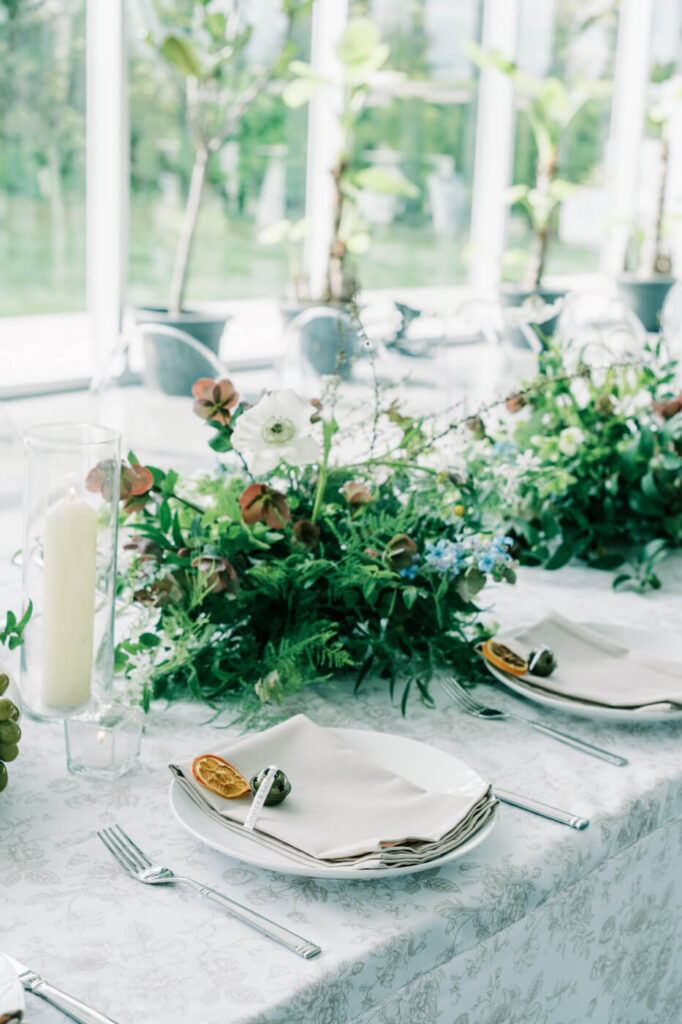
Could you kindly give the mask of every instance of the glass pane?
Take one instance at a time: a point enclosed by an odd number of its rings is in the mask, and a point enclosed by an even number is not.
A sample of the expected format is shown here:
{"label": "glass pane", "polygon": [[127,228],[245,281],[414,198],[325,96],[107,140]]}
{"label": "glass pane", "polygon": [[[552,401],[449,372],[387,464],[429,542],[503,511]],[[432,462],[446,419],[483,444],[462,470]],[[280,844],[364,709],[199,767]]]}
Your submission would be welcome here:
{"label": "glass pane", "polygon": [[467,58],[462,44],[479,39],[482,13],[482,0],[413,0],[399,5],[392,0],[373,0],[365,7],[390,50],[386,66],[400,72],[409,80],[400,90],[408,95],[374,95],[358,125],[353,158],[358,168],[377,167],[400,171],[414,187],[413,194],[402,196],[380,195],[367,189],[360,198],[360,212],[368,225],[372,245],[358,263],[363,288],[452,284],[467,279],[466,250],[469,229],[475,136],[477,70]]}
{"label": "glass pane", "polygon": [[[43,380],[80,372],[87,347],[86,317],[65,317],[63,336],[53,336],[54,345],[44,346],[46,321],[24,315],[85,310],[85,0],[6,0],[0,6],[0,361],[3,387],[38,379]],[[65,350],[59,342],[69,340]]]}
{"label": "glass pane", "polygon": [[640,153],[635,216],[626,257],[626,269],[647,276],[657,273],[670,275],[682,255],[682,232],[680,228],[680,216],[682,212],[682,194],[679,183],[682,170],[682,7],[678,0],[656,0],[653,20],[644,137]]}
{"label": "glass pane", "polygon": [[[185,216],[196,154],[206,140],[210,150],[188,265],[184,303],[285,294],[290,276],[288,254],[281,245],[264,245],[261,239],[264,230],[285,219],[296,221],[304,217],[307,109],[289,110],[281,99],[281,71],[275,67],[282,54],[288,30],[279,0],[250,0],[249,5],[228,1],[207,5],[197,0],[155,0],[142,4],[136,1],[128,4],[130,34],[131,205],[128,302],[140,306],[168,307],[175,256]],[[229,46],[237,53],[224,61],[218,74],[210,76],[195,104],[191,81],[184,76],[186,59],[212,68]],[[310,16],[299,17],[290,32],[291,50],[301,59],[309,59]]]}
{"label": "glass pane", "polygon": [[[617,29],[617,6],[588,0],[520,0],[518,66],[535,80],[528,87],[539,90],[539,99],[530,98],[523,84],[516,91],[517,110],[513,178],[520,199],[510,209],[503,276],[530,286],[538,275],[588,273],[598,271],[600,242],[607,228],[607,198],[605,184],[605,149],[608,136]],[[549,125],[549,137],[544,159],[538,160],[538,145],[543,129]],[[541,128],[533,127],[533,115],[539,108]],[[522,185],[534,191],[523,193]]]}

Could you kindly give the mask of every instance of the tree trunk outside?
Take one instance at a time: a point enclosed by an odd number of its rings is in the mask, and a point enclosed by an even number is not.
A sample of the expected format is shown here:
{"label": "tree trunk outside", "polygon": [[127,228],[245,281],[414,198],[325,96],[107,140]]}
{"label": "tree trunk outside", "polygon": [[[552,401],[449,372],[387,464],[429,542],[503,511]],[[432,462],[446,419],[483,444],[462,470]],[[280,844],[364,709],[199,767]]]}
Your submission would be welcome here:
{"label": "tree trunk outside", "polygon": [[169,312],[176,315],[182,310],[189,263],[199,213],[208,157],[208,148],[202,147],[196,151],[187,200],[180,234],[176,251],[169,298]]}
{"label": "tree trunk outside", "polygon": [[[552,221],[555,211],[554,209],[541,226],[534,225],[534,234],[529,262],[525,277],[524,287],[529,290],[534,291],[540,288],[544,270],[549,240],[551,235]],[[557,172],[558,152],[553,146],[545,161],[539,162],[536,174],[536,189],[541,193],[548,193]]]}
{"label": "tree trunk outside", "polygon": [[669,165],[669,142],[664,132],[661,142],[661,161],[655,233],[655,240],[653,265],[652,269],[654,274],[670,274],[672,270],[672,262],[669,253],[663,248],[663,238],[667,184]]}
{"label": "tree trunk outside", "polygon": [[47,144],[49,196],[52,230],[53,278],[55,286],[62,287],[65,280],[66,238],[66,223],[64,199],[60,168],[59,152],[56,141],[52,137]]}

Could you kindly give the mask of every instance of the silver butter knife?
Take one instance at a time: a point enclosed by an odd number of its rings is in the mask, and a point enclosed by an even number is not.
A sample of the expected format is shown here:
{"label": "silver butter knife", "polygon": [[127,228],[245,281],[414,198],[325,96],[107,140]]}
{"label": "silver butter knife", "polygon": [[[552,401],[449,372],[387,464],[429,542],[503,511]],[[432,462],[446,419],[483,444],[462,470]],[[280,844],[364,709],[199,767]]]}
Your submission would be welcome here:
{"label": "silver butter knife", "polygon": [[42,978],[38,973],[22,964],[7,954],[4,954],[10,962],[17,973],[24,989],[40,997],[70,1017],[79,1024],[117,1024],[111,1018],[53,986]]}
{"label": "silver butter knife", "polygon": [[578,830],[585,830],[591,824],[588,819],[530,798],[513,793],[493,786],[494,795],[499,801]]}

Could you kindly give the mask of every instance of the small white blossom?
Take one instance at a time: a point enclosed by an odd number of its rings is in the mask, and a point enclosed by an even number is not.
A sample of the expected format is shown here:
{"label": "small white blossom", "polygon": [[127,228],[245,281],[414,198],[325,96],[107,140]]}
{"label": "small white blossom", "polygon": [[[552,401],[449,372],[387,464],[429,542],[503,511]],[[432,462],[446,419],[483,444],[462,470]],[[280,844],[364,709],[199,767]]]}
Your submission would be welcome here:
{"label": "small white blossom", "polygon": [[322,455],[321,443],[310,434],[314,428],[310,421],[312,409],[310,403],[301,398],[291,388],[264,395],[255,406],[241,414],[236,423],[231,439],[234,448],[244,456],[253,475],[265,474],[276,468],[281,459],[292,465],[305,465],[318,461]]}
{"label": "small white blossom", "polygon": [[576,455],[580,447],[585,440],[585,434],[579,427],[567,427],[562,430],[559,436],[559,450],[565,455],[570,457]]}
{"label": "small white blossom", "polygon": [[541,461],[537,455],[531,450],[527,449],[518,456],[516,460],[515,467],[519,474],[523,474],[539,470],[541,467]]}

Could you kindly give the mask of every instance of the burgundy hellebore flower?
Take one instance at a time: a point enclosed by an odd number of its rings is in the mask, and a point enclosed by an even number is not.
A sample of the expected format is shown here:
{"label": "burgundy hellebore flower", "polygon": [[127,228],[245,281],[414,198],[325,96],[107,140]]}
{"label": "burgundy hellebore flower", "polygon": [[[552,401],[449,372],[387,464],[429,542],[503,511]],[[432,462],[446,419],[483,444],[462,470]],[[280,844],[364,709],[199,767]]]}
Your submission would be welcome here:
{"label": "burgundy hellebore flower", "polygon": [[222,379],[215,381],[209,378],[203,378],[196,381],[192,388],[192,394],[195,399],[193,408],[196,415],[205,420],[211,420],[219,422],[222,426],[228,426],[232,416],[231,412],[239,401],[239,396],[230,380]]}
{"label": "burgundy hellebore flower", "polygon": [[514,414],[520,411],[528,403],[524,395],[520,393],[513,393],[507,397],[505,404],[508,412]]}
{"label": "burgundy hellebore flower", "polygon": [[[136,463],[129,465],[123,461],[121,466],[119,498],[127,503],[130,499],[145,495],[152,489],[154,482],[153,475],[148,468]],[[110,497],[107,479],[110,469],[109,460],[104,460],[96,465],[88,474],[86,481],[86,488],[92,492],[101,492],[108,501]]]}
{"label": "burgundy hellebore flower", "polygon": [[309,550],[311,550],[317,546],[320,538],[320,528],[308,520],[303,519],[296,522],[293,528],[293,534],[296,542],[301,546]]}
{"label": "burgundy hellebore flower", "polygon": [[276,491],[265,484],[255,483],[247,487],[243,492],[239,500],[241,506],[243,522],[250,525],[263,520],[269,528],[280,529],[290,521],[290,511],[285,496],[280,492]]}
{"label": "burgundy hellebore flower", "polygon": [[414,541],[405,534],[398,534],[391,539],[386,546],[382,558],[387,567],[394,571],[410,568],[414,561],[414,557],[418,552],[418,548]]}
{"label": "burgundy hellebore flower", "polygon": [[346,482],[340,489],[340,493],[344,496],[350,506],[354,507],[367,505],[372,502],[373,498],[372,494],[367,484],[362,481],[351,480]]}
{"label": "burgundy hellebore flower", "polygon": [[682,410],[682,391],[677,396],[664,402],[654,402],[652,407],[655,413],[657,413],[662,419],[666,420],[670,419]]}
{"label": "burgundy hellebore flower", "polygon": [[240,589],[240,583],[235,569],[227,559],[218,556],[202,555],[192,561],[192,567],[197,568],[206,578],[206,582],[212,593],[226,592],[236,595]]}

